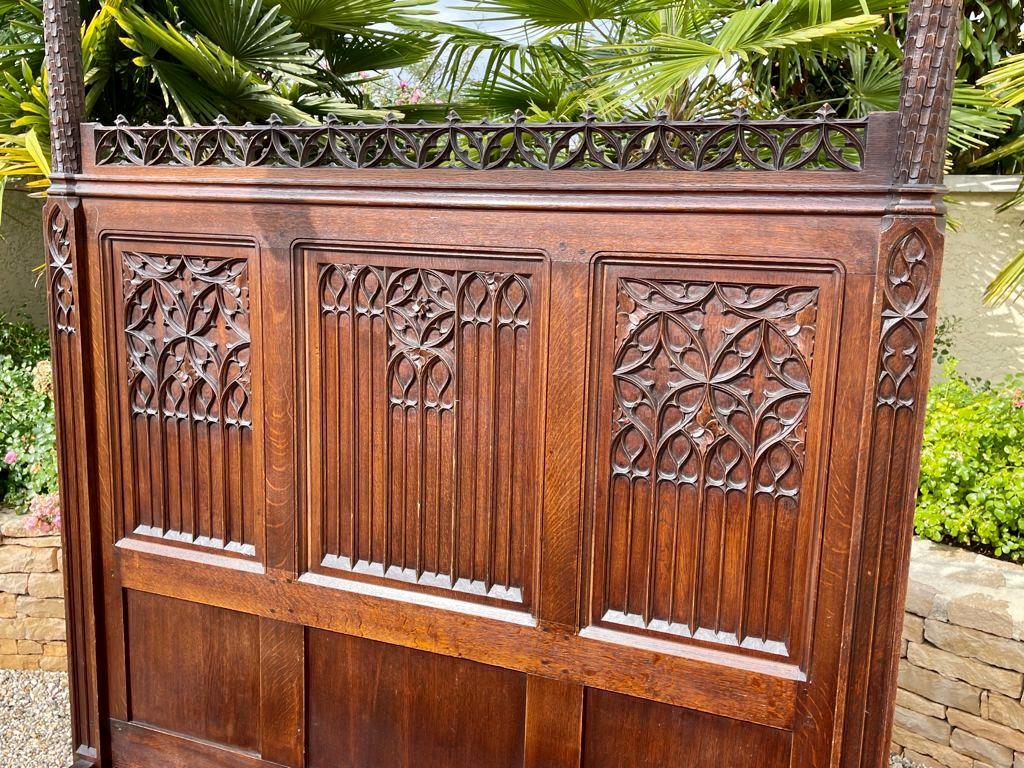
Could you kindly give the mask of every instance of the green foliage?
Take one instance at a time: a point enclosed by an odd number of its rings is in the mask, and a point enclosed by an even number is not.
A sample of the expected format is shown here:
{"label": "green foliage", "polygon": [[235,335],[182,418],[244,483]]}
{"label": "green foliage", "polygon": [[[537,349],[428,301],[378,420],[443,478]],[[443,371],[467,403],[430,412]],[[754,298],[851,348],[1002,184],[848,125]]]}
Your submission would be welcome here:
{"label": "green foliage", "polygon": [[944,379],[931,388],[925,426],[920,485],[915,525],[917,534],[936,541],[944,541],[992,554],[1003,559],[1024,562],[1024,390],[1024,376],[1011,377],[997,385],[969,380],[958,372],[956,361],[950,358],[944,366]]}
{"label": "green foliage", "polygon": [[[577,119],[588,109],[609,120],[624,115],[648,117],[663,109],[674,119],[722,116],[740,107],[759,118],[806,115],[828,101],[842,116],[861,117],[875,111],[895,111],[899,106],[907,0],[563,0],[541,3],[530,0],[477,0],[466,7],[492,23],[486,29],[505,24],[501,34],[447,24],[434,63],[455,93],[459,88],[477,110],[501,118],[519,109],[534,119]],[[1024,0],[966,0],[950,128],[948,165],[954,172],[1018,172],[1024,168],[1024,54],[1021,38]],[[990,287],[986,299],[996,303],[1024,296],[1024,252],[1010,262]],[[1024,185],[1007,207],[1024,204]],[[468,71],[478,76],[467,84]]]}
{"label": "green foliage", "polygon": [[46,331],[37,328],[29,322],[22,320],[15,320],[0,314],[0,355],[11,359],[15,365],[33,364],[48,358],[50,349],[48,335]]}
{"label": "green foliage", "polygon": [[936,364],[944,365],[955,356],[953,350],[963,321],[961,317],[953,315],[939,317],[936,327],[933,348],[933,359]]}
{"label": "green foliage", "polygon": [[[430,56],[438,35],[423,18],[433,4],[428,0],[128,0],[83,0],[83,47],[87,118],[111,123],[120,113],[133,122],[158,122],[171,113],[183,122],[211,123],[221,113],[234,122],[261,121],[275,113],[289,121],[315,121],[332,113],[343,119],[380,120],[392,104],[372,102],[363,82],[390,69],[410,66]],[[42,190],[48,186],[49,146],[48,108],[41,28],[43,0],[0,0],[0,180],[12,177]]]}
{"label": "green foliage", "polygon": [[52,372],[48,358],[49,347],[45,334],[23,323],[11,323],[0,318],[0,503],[25,511],[32,497],[57,492],[57,476],[54,416],[52,393]]}

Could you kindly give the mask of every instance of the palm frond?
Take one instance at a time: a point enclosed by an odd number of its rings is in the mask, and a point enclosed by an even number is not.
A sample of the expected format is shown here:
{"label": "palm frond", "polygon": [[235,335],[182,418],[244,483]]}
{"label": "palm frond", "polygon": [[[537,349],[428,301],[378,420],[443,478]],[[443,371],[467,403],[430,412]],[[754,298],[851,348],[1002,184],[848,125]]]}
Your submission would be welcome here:
{"label": "palm frond", "polygon": [[1012,125],[1015,117],[1019,115],[1019,109],[998,103],[989,91],[963,83],[958,83],[954,90],[950,122],[949,143],[952,148],[960,150],[979,149],[1000,138]]}
{"label": "palm frond", "polygon": [[322,51],[331,73],[339,77],[368,71],[381,71],[406,67],[426,59],[434,49],[434,41],[432,36],[424,33],[383,30],[364,30],[360,32],[331,34],[323,42]]}
{"label": "palm frond", "polygon": [[121,7],[123,0],[108,0],[105,4],[84,27],[82,42],[85,86],[86,90],[86,114],[91,113],[114,74],[118,56],[118,25],[113,10]]}
{"label": "palm frond", "polygon": [[407,16],[416,16],[430,13],[430,4],[421,0],[276,0],[282,14],[290,19],[297,27],[307,29],[312,28],[345,32],[360,31],[367,27],[400,22]]}
{"label": "palm frond", "polygon": [[987,288],[985,296],[985,301],[990,304],[1002,304],[1017,300],[1024,296],[1024,250],[1015,256],[1000,272]]}
{"label": "palm frond", "polygon": [[885,22],[878,14],[861,14],[808,25],[798,23],[801,7],[806,12],[806,3],[780,1],[737,11],[710,30],[713,34],[683,37],[671,34],[658,34],[651,41],[607,47],[616,54],[608,59],[608,69],[600,73],[604,81],[594,87],[597,94],[626,105],[637,102],[664,102],[696,78],[722,77],[735,79],[739,65],[784,49],[820,50],[823,45],[836,40],[853,41],[865,37]]}
{"label": "palm frond", "polygon": [[481,92],[493,87],[509,73],[530,71],[543,67],[552,67],[564,71],[579,70],[583,64],[583,55],[564,44],[555,34],[543,35],[531,42],[517,42],[496,34],[452,24],[432,23],[430,29],[444,38],[435,54],[430,70],[444,72],[443,82],[453,93],[462,87],[471,73],[476,73],[476,81]]}
{"label": "palm frond", "polygon": [[1024,102],[1024,53],[1019,53],[1003,60],[988,74],[979,80],[978,84],[989,89],[996,100],[1002,105],[1013,107]]}
{"label": "palm frond", "polygon": [[266,8],[261,0],[178,0],[181,12],[207,39],[248,68],[304,80],[313,74],[312,61],[308,53],[309,45],[286,19],[279,19],[279,6]]}
{"label": "palm frond", "polygon": [[49,186],[50,162],[50,148],[39,137],[33,129],[20,134],[0,134],[0,178],[5,183],[11,179],[16,179],[30,189],[44,192]]}
{"label": "palm frond", "polygon": [[540,2],[533,0],[479,0],[461,7],[465,10],[480,14],[485,21],[495,22],[506,21],[524,22],[529,26],[537,28],[560,29],[575,25],[605,20],[614,20],[658,11],[679,4],[679,0],[547,0]]}
{"label": "palm frond", "polygon": [[[168,22],[161,23],[144,12],[123,8],[113,11],[126,36],[124,40],[126,45],[140,54],[135,60],[138,65],[151,68],[167,99],[175,104],[183,120],[187,122],[202,122],[211,120],[219,114],[240,119],[249,114],[262,117],[275,113],[288,120],[312,119],[311,115],[302,111],[275,91],[241,62],[201,35],[191,36],[177,29]],[[165,53],[171,60],[159,56]]]}

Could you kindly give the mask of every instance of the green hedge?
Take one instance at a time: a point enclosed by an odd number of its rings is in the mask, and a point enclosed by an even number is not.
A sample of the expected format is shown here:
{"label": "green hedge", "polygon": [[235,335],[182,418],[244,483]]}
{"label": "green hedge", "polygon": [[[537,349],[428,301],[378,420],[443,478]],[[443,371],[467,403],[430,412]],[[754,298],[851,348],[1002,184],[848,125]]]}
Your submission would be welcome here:
{"label": "green hedge", "polygon": [[1024,562],[1024,376],[1010,377],[998,384],[971,380],[958,372],[955,359],[944,364],[944,379],[930,390],[925,428],[916,524],[916,532],[923,537],[966,547],[1012,561]]}

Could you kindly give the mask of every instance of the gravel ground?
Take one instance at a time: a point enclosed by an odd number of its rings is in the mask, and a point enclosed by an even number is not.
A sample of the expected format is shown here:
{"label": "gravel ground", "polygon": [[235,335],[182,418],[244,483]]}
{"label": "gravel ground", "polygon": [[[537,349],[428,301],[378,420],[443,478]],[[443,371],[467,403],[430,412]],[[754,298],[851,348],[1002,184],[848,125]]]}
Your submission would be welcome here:
{"label": "gravel ground", "polygon": [[[67,768],[70,762],[70,726],[68,704],[67,676],[63,673],[0,670],[0,765],[4,768]],[[913,764],[894,756],[891,763],[892,768],[917,768]]]}
{"label": "gravel ground", "polygon": [[56,672],[0,670],[0,766],[7,768],[67,768],[70,764],[70,726],[67,681],[67,674]]}

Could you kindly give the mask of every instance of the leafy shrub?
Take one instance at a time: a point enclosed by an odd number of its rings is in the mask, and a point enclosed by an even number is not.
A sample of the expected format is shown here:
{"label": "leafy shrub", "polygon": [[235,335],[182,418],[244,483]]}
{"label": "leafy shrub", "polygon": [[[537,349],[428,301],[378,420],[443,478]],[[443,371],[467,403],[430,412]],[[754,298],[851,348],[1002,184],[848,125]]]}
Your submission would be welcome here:
{"label": "leafy shrub", "polygon": [[0,357],[9,357],[17,364],[29,363],[33,364],[48,358],[50,351],[48,333],[44,330],[40,330],[27,321],[10,319],[7,315],[0,315]]}
{"label": "leafy shrub", "polygon": [[956,359],[949,359],[944,366],[945,379],[931,388],[925,426],[920,485],[915,526],[918,534],[930,539],[960,545],[1012,561],[1024,562],[1024,376],[1009,377],[1000,384],[971,381],[958,372]]}
{"label": "leafy shrub", "polygon": [[54,415],[52,395],[52,370],[48,358],[49,349],[46,334],[24,323],[11,323],[0,318],[0,502],[24,511],[35,497],[57,492],[57,480]]}

